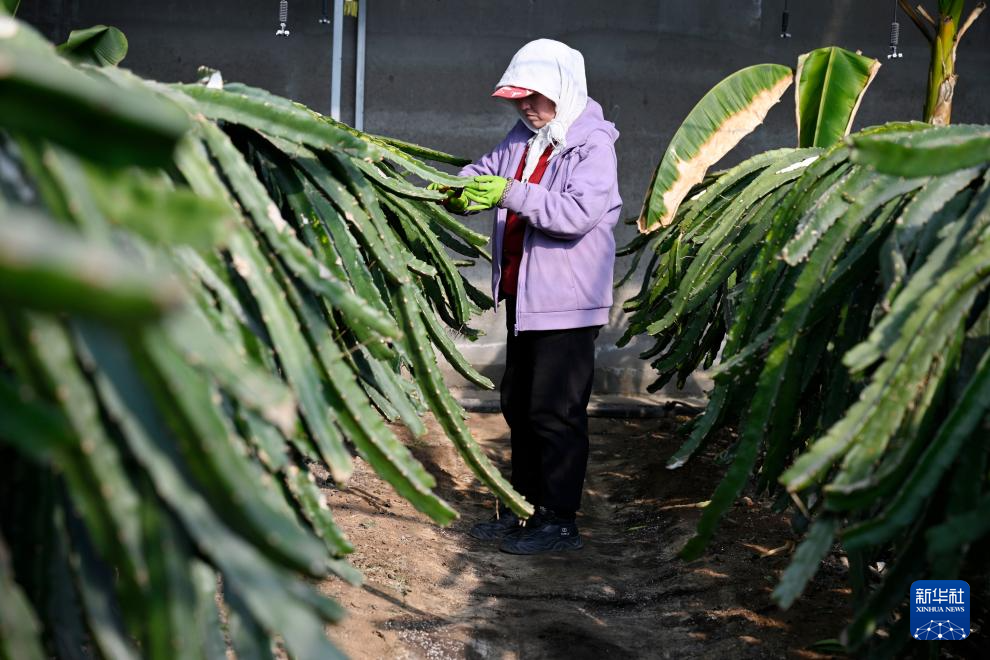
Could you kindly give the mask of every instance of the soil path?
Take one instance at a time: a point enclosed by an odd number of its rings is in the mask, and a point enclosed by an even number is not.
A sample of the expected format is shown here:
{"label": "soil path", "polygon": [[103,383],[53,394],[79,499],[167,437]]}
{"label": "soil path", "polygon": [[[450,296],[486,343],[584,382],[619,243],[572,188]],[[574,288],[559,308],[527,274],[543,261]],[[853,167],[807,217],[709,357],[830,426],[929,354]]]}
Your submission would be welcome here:
{"label": "soil path", "polygon": [[[410,442],[414,453],[440,481],[440,494],[459,510],[463,518],[443,530],[410,507],[361,462],[348,490],[325,489],[336,519],[358,550],[349,559],[365,574],[366,586],[355,589],[336,580],[325,583],[324,590],[345,604],[351,616],[330,632],[336,643],[353,658],[587,658],[620,657],[718,658],[829,657],[807,648],[816,641],[836,637],[849,613],[842,566],[832,562],[823,567],[803,602],[783,613],[770,601],[770,592],[788,559],[794,535],[786,518],[770,511],[769,502],[745,500],[730,512],[704,559],[685,564],[675,554],[691,534],[701,510],[696,505],[709,497],[722,472],[715,465],[719,445],[684,469],[672,472],[663,469],[664,461],[677,446],[675,419],[630,420],[592,419],[592,450],[583,508],[578,521],[586,546],[582,551],[525,558],[501,553],[493,545],[475,541],[465,533],[473,522],[490,516],[494,500],[479,485],[435,425],[424,438]],[[474,414],[470,420],[471,429],[501,467],[507,457],[507,429],[499,415]]]}

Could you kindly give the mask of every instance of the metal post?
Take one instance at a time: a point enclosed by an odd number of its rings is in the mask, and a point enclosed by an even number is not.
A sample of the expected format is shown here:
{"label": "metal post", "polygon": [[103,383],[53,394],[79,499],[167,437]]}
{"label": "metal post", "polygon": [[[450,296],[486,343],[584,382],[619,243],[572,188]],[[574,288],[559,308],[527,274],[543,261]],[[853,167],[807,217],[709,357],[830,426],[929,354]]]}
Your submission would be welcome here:
{"label": "metal post", "polygon": [[368,7],[370,0],[362,0],[359,7],[358,22],[356,64],[355,116],[355,128],[363,131],[365,71],[366,29],[366,19]]}
{"label": "metal post", "polygon": [[343,15],[343,0],[334,0],[333,17],[333,28],[331,84],[331,118],[340,121],[341,71],[342,67]]}

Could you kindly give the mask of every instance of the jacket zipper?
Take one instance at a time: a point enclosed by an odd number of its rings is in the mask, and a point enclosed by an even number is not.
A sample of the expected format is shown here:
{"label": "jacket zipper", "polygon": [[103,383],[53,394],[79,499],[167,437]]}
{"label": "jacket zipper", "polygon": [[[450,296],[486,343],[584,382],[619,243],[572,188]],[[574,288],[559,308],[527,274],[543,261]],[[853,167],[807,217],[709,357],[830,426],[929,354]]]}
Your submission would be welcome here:
{"label": "jacket zipper", "polygon": [[[513,328],[514,330],[514,336],[518,337],[519,331],[519,308],[522,297],[520,294],[523,288],[519,285],[519,281],[517,278],[517,292],[516,303],[514,312],[515,316]],[[519,270],[519,276],[521,276],[523,272],[523,265],[522,261],[526,256],[526,242],[533,230],[527,223],[524,229],[523,252],[520,259]]]}
{"label": "jacket zipper", "polygon": [[[547,181],[546,188],[549,189],[558,174],[562,165],[564,155],[569,153],[574,147],[570,147],[559,154],[555,160],[556,166]],[[514,336],[518,337],[519,331],[519,303],[522,298],[521,294],[521,287],[517,286],[517,294],[515,310],[514,328]],[[525,258],[527,253],[526,248],[526,242],[534,230],[527,222],[524,232],[523,251],[523,258]],[[499,280],[496,284],[496,297],[495,303],[497,311],[497,293],[500,286],[502,274],[500,270]],[[520,262],[520,274],[523,272],[522,263],[522,259]],[[501,259],[501,254],[498,258]]]}
{"label": "jacket zipper", "polygon": [[[554,169],[546,183],[546,188],[549,190],[559,172],[563,162],[563,156],[571,151],[575,147],[570,147],[562,152],[557,156]],[[518,337],[519,331],[519,303],[522,298],[521,293],[522,287],[517,285],[517,296],[515,309],[514,330],[514,336]],[[525,258],[527,254],[526,243],[534,230],[527,222],[524,230],[523,253],[522,258]],[[522,259],[520,261],[520,276],[523,271]],[[500,287],[501,275],[500,272],[499,285]]]}

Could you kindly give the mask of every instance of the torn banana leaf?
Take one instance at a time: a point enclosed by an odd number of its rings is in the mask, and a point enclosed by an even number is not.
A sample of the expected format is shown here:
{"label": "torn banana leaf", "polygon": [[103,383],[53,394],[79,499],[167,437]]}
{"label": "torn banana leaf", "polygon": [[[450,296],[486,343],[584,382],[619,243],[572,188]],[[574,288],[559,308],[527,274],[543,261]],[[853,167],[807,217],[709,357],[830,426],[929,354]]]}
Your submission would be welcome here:
{"label": "torn banana leaf", "polygon": [[681,203],[692,188],[703,180],[708,168],[718,161],[744,137],[762,123],[770,108],[778,102],[793,80],[793,73],[789,67],[773,64],[760,64],[743,69],[729,76],[709,91],[689,113],[672,139],[655,173],[638,221],[639,230],[644,233],[671,224]]}

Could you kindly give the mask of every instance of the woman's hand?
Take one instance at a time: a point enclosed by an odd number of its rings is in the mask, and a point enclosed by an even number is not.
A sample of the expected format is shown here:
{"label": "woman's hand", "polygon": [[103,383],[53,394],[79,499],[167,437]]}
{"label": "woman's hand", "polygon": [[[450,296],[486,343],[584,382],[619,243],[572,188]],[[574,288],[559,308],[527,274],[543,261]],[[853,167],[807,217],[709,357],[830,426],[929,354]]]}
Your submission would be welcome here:
{"label": "woman's hand", "polygon": [[510,183],[508,179],[499,176],[489,175],[474,176],[470,183],[464,187],[462,196],[474,203],[467,206],[467,211],[483,211],[497,206],[502,200]]}
{"label": "woman's hand", "polygon": [[455,190],[449,191],[448,196],[442,203],[445,208],[457,214],[463,214],[470,210],[469,205],[469,200],[465,197],[462,189],[459,193]]}
{"label": "woman's hand", "polygon": [[431,183],[426,188],[430,190],[436,190],[445,194],[447,196],[442,200],[438,200],[439,204],[449,211],[459,214],[464,214],[467,210],[470,201],[463,195],[463,189],[452,188],[436,183]]}

